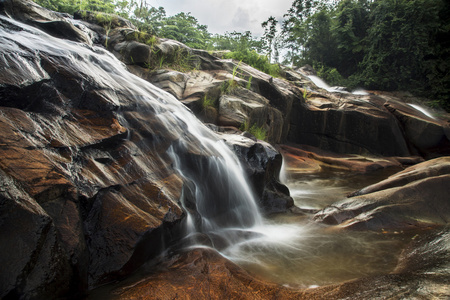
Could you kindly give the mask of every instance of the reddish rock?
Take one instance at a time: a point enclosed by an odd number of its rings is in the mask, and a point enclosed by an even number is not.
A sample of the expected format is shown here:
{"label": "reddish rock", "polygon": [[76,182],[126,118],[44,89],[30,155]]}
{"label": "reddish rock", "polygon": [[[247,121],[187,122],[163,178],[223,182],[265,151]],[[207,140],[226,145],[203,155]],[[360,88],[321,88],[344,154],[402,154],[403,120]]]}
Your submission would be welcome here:
{"label": "reddish rock", "polygon": [[285,160],[286,167],[289,172],[300,173],[319,173],[324,170],[346,171],[364,174],[372,172],[380,169],[395,168],[399,168],[403,165],[410,165],[424,161],[421,157],[390,157],[368,156],[352,154],[340,154],[327,151],[317,148],[305,145],[283,145],[278,146]]}
{"label": "reddish rock", "polygon": [[[214,250],[210,249],[196,249],[178,255],[158,267],[158,272],[132,283],[124,282],[107,294],[108,299],[171,299],[175,298],[194,299],[294,299],[301,296],[300,292],[256,279],[235,264],[226,259]],[[104,293],[97,296],[94,292],[90,298],[94,299],[104,297]]]}

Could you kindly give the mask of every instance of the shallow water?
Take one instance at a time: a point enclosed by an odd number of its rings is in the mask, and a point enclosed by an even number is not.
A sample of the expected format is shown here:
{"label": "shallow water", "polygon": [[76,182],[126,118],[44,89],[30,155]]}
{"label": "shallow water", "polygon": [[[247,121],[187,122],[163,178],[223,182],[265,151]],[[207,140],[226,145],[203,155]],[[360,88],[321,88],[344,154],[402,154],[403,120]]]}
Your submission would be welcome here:
{"label": "shallow water", "polygon": [[306,173],[296,173],[284,174],[283,183],[289,187],[291,197],[294,199],[295,205],[303,209],[319,210],[333,203],[346,197],[350,193],[362,188],[380,181],[400,170],[397,168],[390,168],[376,171],[368,174],[363,174],[347,172],[326,171],[310,174]]}
{"label": "shallow water", "polygon": [[[338,231],[329,226],[315,223],[312,219],[312,214],[301,215],[281,214],[270,217],[263,226],[252,228],[257,232],[262,233],[260,237],[239,242],[233,246],[222,251],[223,255],[240,265],[256,277],[287,286],[304,288],[336,283],[358,278],[389,273],[395,268],[398,256],[405,244],[410,240],[410,236],[402,234],[390,235],[372,232]],[[297,206],[309,210],[315,210],[320,209],[338,200],[345,198],[348,193],[386,178],[394,170],[386,170],[363,176],[339,172],[330,172],[323,174],[287,174],[287,183]]]}

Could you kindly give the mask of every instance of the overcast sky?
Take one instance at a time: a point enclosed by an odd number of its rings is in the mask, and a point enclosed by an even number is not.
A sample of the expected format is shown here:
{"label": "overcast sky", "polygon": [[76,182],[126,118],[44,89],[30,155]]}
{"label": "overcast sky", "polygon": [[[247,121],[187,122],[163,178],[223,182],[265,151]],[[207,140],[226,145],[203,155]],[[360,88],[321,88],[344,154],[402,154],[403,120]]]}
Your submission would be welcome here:
{"label": "overcast sky", "polygon": [[281,19],[291,6],[293,0],[198,0],[146,0],[151,5],[157,7],[164,7],[168,16],[174,15],[180,12],[190,13],[197,19],[200,24],[208,26],[208,31],[212,33],[220,33],[231,32],[235,31],[242,32],[250,30],[254,36],[259,36],[264,32],[260,24],[265,21],[271,16]]}

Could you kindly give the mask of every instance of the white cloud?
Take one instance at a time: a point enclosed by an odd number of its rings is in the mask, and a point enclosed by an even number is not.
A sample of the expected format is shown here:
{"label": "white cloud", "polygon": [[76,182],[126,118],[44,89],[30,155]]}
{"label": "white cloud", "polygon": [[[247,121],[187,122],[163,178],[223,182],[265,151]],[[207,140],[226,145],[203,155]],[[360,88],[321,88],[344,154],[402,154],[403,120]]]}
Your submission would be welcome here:
{"label": "white cloud", "polygon": [[200,24],[207,25],[210,32],[224,34],[226,31],[231,32],[235,31],[242,32],[250,29],[254,36],[263,34],[261,23],[267,20],[271,15],[278,19],[282,17],[288,10],[291,6],[293,0],[212,0],[147,0],[150,5],[158,7],[161,6],[165,8],[168,15],[174,15],[180,12],[191,12],[192,15],[197,18]]}

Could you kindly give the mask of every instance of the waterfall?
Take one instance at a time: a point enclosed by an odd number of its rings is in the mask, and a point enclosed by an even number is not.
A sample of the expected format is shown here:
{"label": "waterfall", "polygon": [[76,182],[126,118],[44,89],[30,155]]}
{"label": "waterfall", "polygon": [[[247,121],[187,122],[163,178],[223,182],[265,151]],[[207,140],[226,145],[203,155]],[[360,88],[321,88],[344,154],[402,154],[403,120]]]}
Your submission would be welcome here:
{"label": "waterfall", "polygon": [[419,105],[415,104],[408,103],[408,105],[412,107],[426,116],[434,120],[436,119],[432,114],[432,113],[427,110],[423,107]]}
{"label": "waterfall", "polygon": [[[308,77],[312,82],[315,85],[319,88],[324,89],[329,92],[336,93],[348,93],[348,92],[341,88],[337,87],[332,87],[327,84],[324,80],[317,76],[313,75],[309,75]],[[357,89],[351,92],[352,93],[350,94],[363,96],[368,94],[364,89],[360,88]]]}
{"label": "waterfall", "polygon": [[[124,99],[133,99],[141,110],[152,111],[157,120],[165,128],[154,128],[155,136],[162,131],[174,137],[167,151],[168,156],[173,160],[173,168],[185,179],[186,185],[181,202],[185,203],[188,216],[188,226],[191,232],[209,233],[228,228],[250,228],[261,224],[262,220],[252,190],[247,181],[242,168],[237,157],[222,140],[220,136],[206,127],[187,108],[171,95],[127,71],[126,67],[110,53],[102,48],[56,38],[37,29],[0,15],[0,65],[7,67],[0,71],[5,75],[20,74],[20,85],[24,87],[43,80],[50,80],[52,75],[47,73],[42,61],[51,61],[62,69],[70,69],[70,74],[77,74],[85,84],[105,92],[108,97],[107,101],[117,108],[115,112],[123,127],[127,127],[127,117],[122,116],[120,110]],[[189,194],[194,195],[195,203],[190,203]],[[10,84],[17,84],[18,80],[14,77]],[[165,136],[155,137],[164,140]]]}

